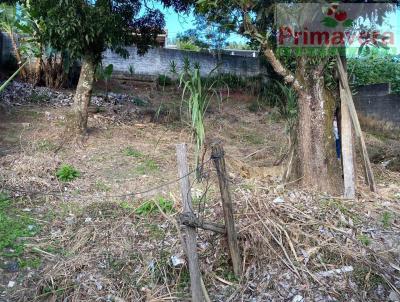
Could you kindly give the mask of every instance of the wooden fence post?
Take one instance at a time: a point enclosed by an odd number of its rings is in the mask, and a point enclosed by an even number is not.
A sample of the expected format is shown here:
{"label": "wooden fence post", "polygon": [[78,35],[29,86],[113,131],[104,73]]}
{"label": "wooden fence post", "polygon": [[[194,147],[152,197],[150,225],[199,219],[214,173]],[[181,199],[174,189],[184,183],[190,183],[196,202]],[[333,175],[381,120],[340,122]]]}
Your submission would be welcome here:
{"label": "wooden fence post", "polygon": [[242,271],[241,264],[241,260],[237,238],[237,234],[235,229],[233,213],[233,207],[230,193],[228,183],[226,168],[225,163],[223,146],[220,142],[216,142],[212,144],[212,154],[211,156],[214,162],[218,177],[220,190],[223,209],[226,230],[230,253],[231,258],[233,265],[233,269],[236,276],[240,277]]}
{"label": "wooden fence post", "polygon": [[[185,225],[184,228],[185,232],[184,241],[188,260],[190,276],[192,300],[194,302],[203,302],[202,286],[201,284],[202,280],[198,261],[196,237],[196,228]],[[182,143],[176,145],[177,160],[178,168],[178,173],[180,180],[180,184],[183,206],[183,213],[192,213],[192,204],[190,188],[189,173],[186,150],[186,144]]]}

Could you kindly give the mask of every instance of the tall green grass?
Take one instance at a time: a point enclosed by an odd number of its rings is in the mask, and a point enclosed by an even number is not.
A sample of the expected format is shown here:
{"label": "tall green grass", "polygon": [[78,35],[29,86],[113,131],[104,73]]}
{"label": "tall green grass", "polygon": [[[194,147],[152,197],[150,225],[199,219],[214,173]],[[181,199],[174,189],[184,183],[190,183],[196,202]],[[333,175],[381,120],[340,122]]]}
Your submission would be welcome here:
{"label": "tall green grass", "polygon": [[193,70],[189,69],[182,73],[180,79],[180,86],[183,86],[182,97],[182,102],[186,101],[191,122],[191,125],[196,145],[196,165],[198,165],[200,152],[204,144],[206,133],[204,123],[204,116],[213,96],[220,100],[220,96],[214,88],[216,81],[209,80],[205,81],[201,76],[200,72],[200,68],[194,68]]}

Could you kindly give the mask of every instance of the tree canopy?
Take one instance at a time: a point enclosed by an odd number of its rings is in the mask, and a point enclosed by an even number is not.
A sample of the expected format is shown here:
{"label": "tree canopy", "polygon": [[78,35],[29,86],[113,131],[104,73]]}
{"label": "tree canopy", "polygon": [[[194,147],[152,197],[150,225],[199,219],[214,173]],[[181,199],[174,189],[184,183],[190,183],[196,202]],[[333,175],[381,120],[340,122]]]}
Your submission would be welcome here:
{"label": "tree canopy", "polygon": [[[135,43],[139,53],[144,53],[155,41],[157,34],[161,33],[165,25],[164,16],[159,10],[146,7],[138,0],[99,0],[95,1],[79,0],[62,0],[58,1],[48,0],[25,0],[21,2],[28,8],[33,17],[46,24],[45,36],[48,43],[57,50],[68,50],[73,57],[91,56],[95,61],[101,60],[101,53],[108,48],[126,56],[123,47]],[[171,6],[180,11],[184,11],[188,6],[188,2],[167,0],[162,2],[166,6]]]}
{"label": "tree canopy", "polygon": [[223,49],[228,44],[228,40],[230,29],[224,25],[216,22],[208,21],[205,17],[201,15],[197,15],[194,28],[189,29],[182,33],[178,34],[177,38],[180,43],[190,43],[199,48],[200,49],[212,49],[216,50]]}

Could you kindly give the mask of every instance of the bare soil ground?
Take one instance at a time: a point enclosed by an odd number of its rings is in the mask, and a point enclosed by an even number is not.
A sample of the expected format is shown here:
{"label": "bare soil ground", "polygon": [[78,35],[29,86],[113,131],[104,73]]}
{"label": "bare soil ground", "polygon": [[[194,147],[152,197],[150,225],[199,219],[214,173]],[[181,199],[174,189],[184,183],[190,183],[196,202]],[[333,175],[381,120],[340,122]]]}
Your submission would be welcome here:
{"label": "bare soil ground", "polygon": [[[68,101],[57,107],[52,100],[21,102],[21,106],[8,107],[0,116],[0,189],[7,194],[0,197],[0,234],[11,242],[0,243],[0,301],[190,301],[189,277],[176,220],[181,208],[175,157],[175,143],[189,142],[191,168],[194,169],[194,151],[189,128],[185,122],[179,121],[180,97],[173,87],[159,88],[144,85],[135,90],[130,83],[113,83],[113,92],[134,94],[130,102],[117,102],[118,95],[111,95],[110,102],[99,102],[93,109],[89,121],[89,136],[83,145],[76,145],[64,135],[65,115],[69,111]],[[359,192],[356,202],[303,190],[292,184],[285,186],[280,182],[283,166],[273,166],[286,151],[287,142],[284,124],[277,119],[273,109],[252,113],[247,109],[254,97],[236,91],[222,104],[213,104],[206,116],[208,137],[224,142],[245,274],[239,279],[233,275],[226,242],[223,236],[199,230],[198,246],[201,270],[211,301],[398,301],[400,285],[400,173],[387,170],[380,162],[374,165],[379,190],[377,194],[369,193],[363,182],[361,168],[358,174]],[[222,223],[223,216],[214,168],[207,152],[201,183],[191,174],[194,211],[207,221]],[[63,183],[55,175],[61,164],[70,164],[81,174],[73,180]],[[367,133],[368,146],[387,143],[386,139]]]}

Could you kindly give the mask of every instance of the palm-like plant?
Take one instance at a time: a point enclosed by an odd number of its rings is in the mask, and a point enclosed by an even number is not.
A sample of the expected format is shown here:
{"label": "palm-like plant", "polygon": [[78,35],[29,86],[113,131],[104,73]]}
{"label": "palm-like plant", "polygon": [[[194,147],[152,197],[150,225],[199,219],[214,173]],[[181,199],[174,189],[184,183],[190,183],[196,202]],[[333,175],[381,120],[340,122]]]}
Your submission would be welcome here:
{"label": "palm-like plant", "polygon": [[295,92],[292,88],[281,83],[276,81],[280,91],[277,96],[277,103],[276,101],[278,107],[279,113],[286,123],[286,128],[287,132],[291,135],[294,129],[297,119],[298,110],[297,103],[297,96]]}

